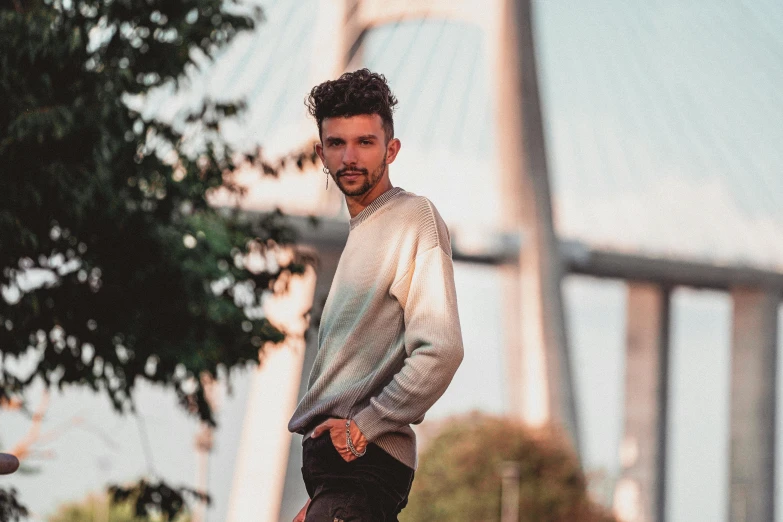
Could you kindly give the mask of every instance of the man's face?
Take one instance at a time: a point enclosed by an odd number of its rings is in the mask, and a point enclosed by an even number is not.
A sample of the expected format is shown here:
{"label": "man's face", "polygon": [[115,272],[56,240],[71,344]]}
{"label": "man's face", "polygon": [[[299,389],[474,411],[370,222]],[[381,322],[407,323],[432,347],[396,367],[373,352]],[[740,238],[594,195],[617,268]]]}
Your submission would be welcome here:
{"label": "man's face", "polygon": [[344,117],[327,118],[322,121],[321,132],[321,143],[316,145],[316,151],[331,174],[341,191],[347,196],[361,196],[369,192],[388,175],[387,165],[393,161],[399,148],[399,141],[393,138],[387,145],[380,115],[375,114]]}

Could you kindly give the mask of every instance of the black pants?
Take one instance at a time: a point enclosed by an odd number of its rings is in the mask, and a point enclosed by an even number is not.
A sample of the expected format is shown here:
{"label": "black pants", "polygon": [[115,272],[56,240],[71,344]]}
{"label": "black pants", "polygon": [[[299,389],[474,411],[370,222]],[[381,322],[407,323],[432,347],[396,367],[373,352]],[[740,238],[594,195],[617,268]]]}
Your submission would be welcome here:
{"label": "black pants", "polygon": [[304,441],[302,474],[311,502],[306,515],[306,522],[396,522],[398,513],[407,505],[408,496],[415,472],[373,444],[369,444],[365,455],[351,462],[344,461],[335,448],[327,431],[317,438]]}

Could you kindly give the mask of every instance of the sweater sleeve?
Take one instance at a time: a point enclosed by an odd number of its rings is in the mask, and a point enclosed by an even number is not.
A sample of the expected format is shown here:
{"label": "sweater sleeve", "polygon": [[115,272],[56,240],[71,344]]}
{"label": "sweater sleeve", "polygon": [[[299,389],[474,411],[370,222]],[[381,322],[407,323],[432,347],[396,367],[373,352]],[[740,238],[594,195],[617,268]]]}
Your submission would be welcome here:
{"label": "sweater sleeve", "polygon": [[437,245],[416,256],[413,265],[403,277],[392,286],[391,291],[403,307],[405,328],[404,341],[407,356],[401,369],[381,391],[378,395],[370,399],[369,405],[354,415],[353,419],[369,442],[382,435],[421,420],[426,412],[446,390],[463,358],[463,345],[457,307],[451,256]]}

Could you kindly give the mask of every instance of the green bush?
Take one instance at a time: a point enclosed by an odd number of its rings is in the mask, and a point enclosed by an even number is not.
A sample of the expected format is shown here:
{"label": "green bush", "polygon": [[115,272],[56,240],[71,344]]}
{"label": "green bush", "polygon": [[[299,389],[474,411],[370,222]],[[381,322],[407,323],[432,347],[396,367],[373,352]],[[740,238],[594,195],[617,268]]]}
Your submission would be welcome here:
{"label": "green bush", "polygon": [[551,430],[533,431],[507,419],[477,414],[448,421],[436,438],[430,442],[421,456],[407,508],[401,513],[400,520],[404,522],[471,521],[499,521],[501,512],[501,468],[506,461],[518,464],[520,473],[519,484],[519,522],[614,522],[614,518],[602,507],[593,502],[588,496],[586,479],[573,452],[564,438]]}
{"label": "green bush", "polygon": [[[48,517],[48,522],[161,522],[166,519],[162,516],[140,517],[135,516],[135,510],[133,504],[129,502],[112,504],[108,495],[91,495],[79,502],[67,503],[60,506],[55,514]],[[184,514],[176,518],[175,522],[190,522],[190,515]]]}

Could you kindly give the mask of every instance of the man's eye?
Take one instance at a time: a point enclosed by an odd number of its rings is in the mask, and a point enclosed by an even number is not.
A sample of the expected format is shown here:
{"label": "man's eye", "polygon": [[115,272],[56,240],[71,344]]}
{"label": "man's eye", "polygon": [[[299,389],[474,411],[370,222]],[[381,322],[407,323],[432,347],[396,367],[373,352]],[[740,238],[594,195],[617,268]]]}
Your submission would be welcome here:
{"label": "man's eye", "polygon": [[368,140],[362,140],[360,143],[363,145],[369,145],[372,143]]}

